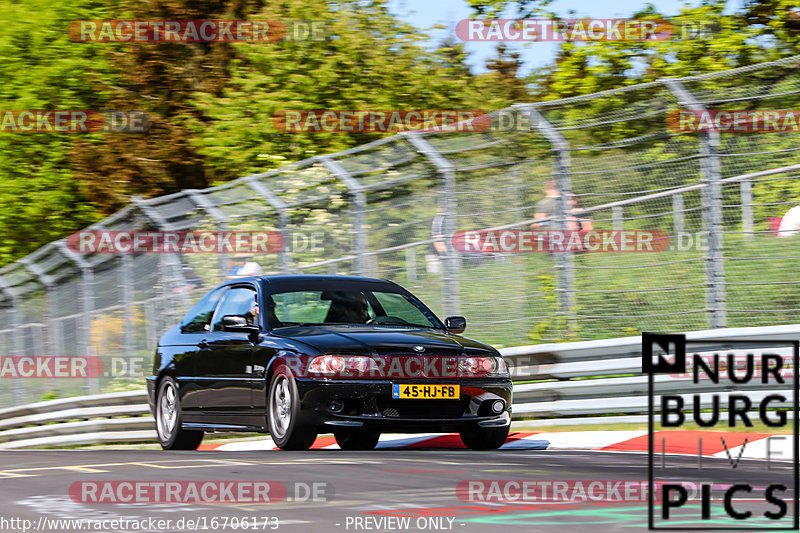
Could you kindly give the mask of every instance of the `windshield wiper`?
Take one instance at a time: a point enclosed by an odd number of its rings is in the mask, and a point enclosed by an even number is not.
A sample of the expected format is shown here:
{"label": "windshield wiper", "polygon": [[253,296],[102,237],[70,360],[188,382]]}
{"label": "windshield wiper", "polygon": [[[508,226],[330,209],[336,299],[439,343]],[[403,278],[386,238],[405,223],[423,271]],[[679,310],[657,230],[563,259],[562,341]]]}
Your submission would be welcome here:
{"label": "windshield wiper", "polygon": [[372,324],[368,324],[366,325],[375,326],[397,327],[404,328],[421,328],[439,330],[443,328],[438,328],[433,326],[407,323],[406,324],[384,323],[374,323]]}
{"label": "windshield wiper", "polygon": [[292,323],[288,325],[283,325],[272,329],[279,329],[299,327],[304,327],[321,326],[326,324],[320,323],[309,323],[306,322],[302,323]]}

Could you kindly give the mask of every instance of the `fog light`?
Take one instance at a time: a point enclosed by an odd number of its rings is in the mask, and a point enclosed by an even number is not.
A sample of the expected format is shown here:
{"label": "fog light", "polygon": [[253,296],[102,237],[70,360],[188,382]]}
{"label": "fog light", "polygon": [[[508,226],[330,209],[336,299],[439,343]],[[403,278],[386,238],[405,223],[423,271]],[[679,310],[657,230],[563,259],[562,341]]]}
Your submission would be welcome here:
{"label": "fog light", "polygon": [[334,400],[330,402],[328,407],[331,412],[337,413],[341,412],[344,408],[344,402],[341,400]]}
{"label": "fog light", "polygon": [[497,400],[492,403],[491,408],[494,413],[498,413],[498,414],[504,411],[505,405],[504,401],[500,400]]}

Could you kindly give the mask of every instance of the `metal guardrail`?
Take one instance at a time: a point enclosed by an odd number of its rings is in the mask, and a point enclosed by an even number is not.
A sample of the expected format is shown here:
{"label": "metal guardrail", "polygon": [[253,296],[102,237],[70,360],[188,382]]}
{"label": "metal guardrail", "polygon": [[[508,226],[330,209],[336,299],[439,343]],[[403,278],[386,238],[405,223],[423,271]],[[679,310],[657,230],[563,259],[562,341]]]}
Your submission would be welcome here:
{"label": "metal guardrail", "polygon": [[0,449],[9,449],[54,446],[72,446],[116,442],[156,442],[156,436],[153,419],[150,415],[145,390],[132,391],[67,398],[8,408],[0,410]]}
{"label": "metal guardrail", "polygon": [[[593,341],[513,347],[501,350],[511,368],[514,381],[535,381],[515,385],[513,410],[515,419],[537,417],[530,425],[535,426],[628,423],[646,423],[648,406],[647,377],[641,374],[641,336]],[[687,340],[695,341],[712,340],[792,340],[800,338],[800,324],[762,327],[717,329],[686,333]],[[671,392],[688,398],[693,394],[701,394],[701,405],[707,406],[708,398],[703,393],[708,391],[700,384],[694,384],[689,380],[677,390],[676,380],[665,376],[655,376],[654,381],[655,390],[659,390],[667,381]],[[753,400],[773,392],[765,389],[757,383],[747,385]]]}
{"label": "metal guardrail", "polygon": [[[646,423],[648,403],[646,376],[641,375],[641,336],[605,340],[512,347],[500,350],[508,362],[515,382],[513,411],[515,420],[535,417],[532,426],[593,425],[624,423]],[[141,390],[61,399],[0,410],[0,449],[70,446],[117,442],[156,442],[154,422],[146,402],[146,392]],[[708,330],[687,333],[687,340],[800,340],[800,325],[778,326]],[[700,394],[703,408],[709,405],[711,391],[689,380],[677,389],[675,380],[666,376],[654,376],[656,390],[668,383],[671,393],[683,395],[686,400],[693,394]],[[758,383],[747,385],[753,400],[778,392]]]}

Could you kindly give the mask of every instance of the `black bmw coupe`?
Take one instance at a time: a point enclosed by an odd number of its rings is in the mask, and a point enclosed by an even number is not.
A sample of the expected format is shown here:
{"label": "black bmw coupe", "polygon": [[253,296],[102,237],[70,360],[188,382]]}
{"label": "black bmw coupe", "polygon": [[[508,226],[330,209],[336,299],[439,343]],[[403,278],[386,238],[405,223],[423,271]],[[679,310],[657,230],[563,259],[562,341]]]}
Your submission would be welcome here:
{"label": "black bmw coupe", "polygon": [[449,317],[443,323],[417,298],[394,282],[360,277],[293,275],[239,278],[223,284],[208,293],[158,342],[152,375],[147,378],[148,397],[160,444],[165,449],[197,449],[205,432],[249,431],[269,432],[276,445],[285,450],[309,449],[319,433],[332,433],[343,450],[367,450],[375,447],[382,432],[458,432],[465,446],[477,450],[496,449],[504,443],[509,432],[512,386],[508,369],[501,355],[491,346],[459,336],[467,326],[464,317]]}

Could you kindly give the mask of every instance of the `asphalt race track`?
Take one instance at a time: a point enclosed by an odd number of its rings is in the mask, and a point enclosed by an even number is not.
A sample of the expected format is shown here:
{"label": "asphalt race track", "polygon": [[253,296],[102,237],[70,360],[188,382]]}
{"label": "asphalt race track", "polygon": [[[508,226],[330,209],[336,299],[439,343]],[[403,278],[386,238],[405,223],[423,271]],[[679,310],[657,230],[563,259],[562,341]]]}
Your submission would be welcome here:
{"label": "asphalt race track", "polygon": [[[517,531],[580,531],[592,524],[599,531],[626,531],[647,530],[647,500],[558,503],[471,502],[457,497],[456,487],[466,480],[600,480],[647,482],[647,458],[646,454],[555,450],[504,450],[489,452],[420,449],[347,452],[337,450],[232,452],[220,451],[199,452],[123,451],[0,451],[0,496],[4,502],[0,516],[0,531],[22,531],[22,520],[30,520],[29,531],[178,531],[182,530],[320,532],[331,533],[351,531],[445,531],[487,533]],[[238,480],[279,481],[289,488],[289,497],[273,503],[85,503],[70,497],[70,487],[77,482],[144,481],[233,481]],[[695,480],[699,474],[718,483],[739,483],[744,479],[757,489],[749,500],[736,503],[761,515],[764,510],[776,509],[755,492],[771,483],[782,482],[792,487],[793,470],[785,464],[767,471],[764,460],[744,460],[733,470],[728,459],[704,458],[701,471],[694,456],[666,456],[667,471],[658,479]],[[77,529],[52,520],[67,519],[104,520],[137,519],[173,520],[169,527],[119,528]],[[309,487],[314,482],[322,488],[315,499],[296,487]],[[712,500],[712,522],[722,514],[722,503]],[[699,502],[684,507],[693,518],[699,514]],[[301,501],[290,501],[294,490],[302,493]],[[183,529],[174,524],[183,518]]]}

